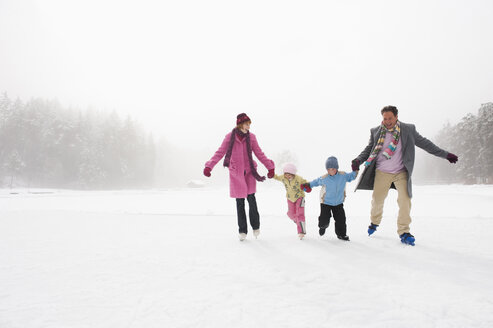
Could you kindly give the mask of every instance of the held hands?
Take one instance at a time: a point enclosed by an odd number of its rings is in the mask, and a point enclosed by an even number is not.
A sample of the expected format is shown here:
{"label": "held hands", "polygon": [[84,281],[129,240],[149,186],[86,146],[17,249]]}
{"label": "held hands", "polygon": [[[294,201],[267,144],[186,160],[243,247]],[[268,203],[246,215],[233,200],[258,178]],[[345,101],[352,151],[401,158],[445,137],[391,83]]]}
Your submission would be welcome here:
{"label": "held hands", "polygon": [[359,169],[359,167],[361,163],[359,159],[354,159],[351,163],[351,164],[352,171],[358,171]]}
{"label": "held hands", "polygon": [[270,169],[268,172],[267,176],[269,179],[273,178],[275,174],[275,170],[274,169]]}
{"label": "held hands", "polygon": [[455,164],[458,160],[458,156],[454,155],[456,154],[448,153],[446,159],[451,163]]}
{"label": "held hands", "polygon": [[309,193],[312,190],[309,183],[305,183],[300,185],[300,189],[304,191]]}

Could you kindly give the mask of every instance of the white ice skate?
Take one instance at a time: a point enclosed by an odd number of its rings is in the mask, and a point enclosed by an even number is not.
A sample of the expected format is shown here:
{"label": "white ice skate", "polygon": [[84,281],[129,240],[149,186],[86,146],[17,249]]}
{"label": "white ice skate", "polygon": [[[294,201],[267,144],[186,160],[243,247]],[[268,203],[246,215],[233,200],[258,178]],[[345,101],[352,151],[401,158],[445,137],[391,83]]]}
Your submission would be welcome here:
{"label": "white ice skate", "polygon": [[306,236],[305,235],[304,233],[299,233],[298,236],[300,240],[304,240],[302,239]]}
{"label": "white ice skate", "polygon": [[260,231],[258,228],[257,230],[253,230],[253,233],[256,239],[259,235],[260,233]]}
{"label": "white ice skate", "polygon": [[239,239],[240,241],[244,241],[246,238],[247,234],[245,233],[240,233],[239,235]]}

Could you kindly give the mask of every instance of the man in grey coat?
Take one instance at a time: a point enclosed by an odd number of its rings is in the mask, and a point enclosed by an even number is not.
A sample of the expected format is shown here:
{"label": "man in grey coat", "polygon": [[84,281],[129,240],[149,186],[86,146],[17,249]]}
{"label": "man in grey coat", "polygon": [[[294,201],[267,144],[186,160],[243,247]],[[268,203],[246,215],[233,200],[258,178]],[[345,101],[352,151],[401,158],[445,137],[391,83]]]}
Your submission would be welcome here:
{"label": "man in grey coat", "polygon": [[415,145],[431,154],[446,159],[451,163],[457,163],[457,156],[442,149],[426,138],[420,135],[413,124],[406,124],[398,120],[398,109],[394,106],[386,106],[381,111],[383,120],[381,125],[371,129],[370,139],[368,145],[352,162],[352,169],[357,170],[361,163],[365,163],[365,169],[358,184],[356,189],[373,190],[371,214],[371,223],[368,229],[369,235],[374,234],[382,219],[384,203],[390,188],[397,189],[399,212],[397,222],[397,231],[402,242],[414,246],[415,238],[410,233],[410,227],[411,219],[410,215],[412,191],[412,182],[411,178],[413,170],[415,157]]}

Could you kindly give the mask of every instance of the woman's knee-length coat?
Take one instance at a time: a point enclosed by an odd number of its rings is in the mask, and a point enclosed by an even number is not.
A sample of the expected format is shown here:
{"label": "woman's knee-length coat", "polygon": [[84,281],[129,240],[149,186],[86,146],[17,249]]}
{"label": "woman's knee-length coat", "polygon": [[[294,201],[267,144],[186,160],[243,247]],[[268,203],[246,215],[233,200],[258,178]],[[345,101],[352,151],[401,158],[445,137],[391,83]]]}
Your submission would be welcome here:
{"label": "woman's knee-length coat", "polygon": [[[246,137],[241,138],[236,134],[234,144],[232,151],[229,168],[230,188],[230,197],[235,198],[246,198],[248,195],[256,192],[256,180],[253,175],[249,163],[247,148]],[[250,142],[252,150],[255,155],[266,168],[269,170],[276,168],[272,160],[268,159],[259,146],[256,137],[253,133],[249,132],[250,138]],[[225,137],[221,145],[209,161],[206,162],[205,167],[213,168],[225,155],[227,151],[232,131],[225,136]],[[253,163],[255,168],[257,168],[257,164],[254,159]]]}

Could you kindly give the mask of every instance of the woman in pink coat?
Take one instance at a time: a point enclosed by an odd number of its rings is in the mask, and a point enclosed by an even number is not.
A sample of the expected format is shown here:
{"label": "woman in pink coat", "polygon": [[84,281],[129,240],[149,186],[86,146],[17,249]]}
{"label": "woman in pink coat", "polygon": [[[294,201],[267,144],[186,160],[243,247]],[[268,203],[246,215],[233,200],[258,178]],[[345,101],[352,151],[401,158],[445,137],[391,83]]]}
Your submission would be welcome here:
{"label": "woman in pink coat", "polygon": [[242,242],[245,239],[248,231],[245,209],[245,197],[249,204],[249,215],[250,221],[255,237],[259,235],[260,220],[255,197],[256,187],[256,181],[265,181],[265,177],[260,176],[257,171],[257,163],[253,160],[252,151],[260,161],[268,170],[268,178],[273,178],[275,166],[273,161],[267,158],[259,146],[255,135],[249,132],[251,120],[244,112],[237,116],[236,127],[229,133],[225,137],[221,145],[209,161],[205,162],[205,167],[203,172],[205,176],[210,177],[211,171],[220,160],[225,157],[223,165],[229,168],[230,184],[230,196],[236,199],[237,214],[239,230],[239,237]]}

